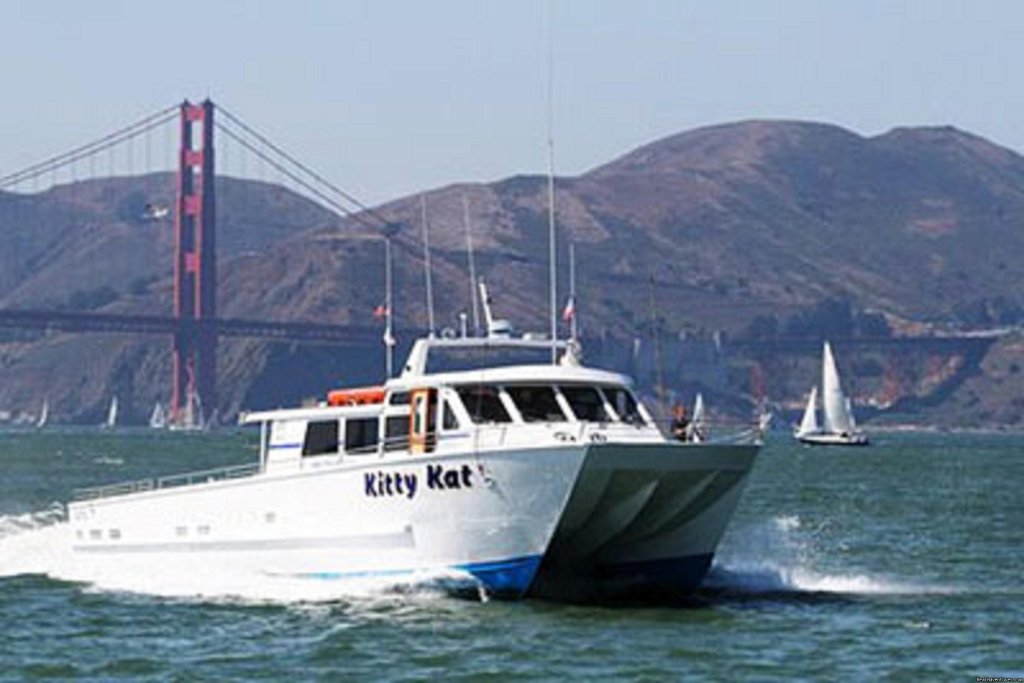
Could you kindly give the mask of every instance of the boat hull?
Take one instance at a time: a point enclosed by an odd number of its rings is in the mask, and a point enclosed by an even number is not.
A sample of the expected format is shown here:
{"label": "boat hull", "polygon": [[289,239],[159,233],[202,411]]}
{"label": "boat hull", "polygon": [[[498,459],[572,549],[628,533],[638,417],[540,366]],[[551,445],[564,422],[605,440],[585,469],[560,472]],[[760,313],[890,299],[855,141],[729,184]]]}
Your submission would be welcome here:
{"label": "boat hull", "polygon": [[867,436],[861,433],[847,434],[848,435],[819,433],[817,434],[798,434],[794,437],[802,443],[808,445],[835,446],[865,446],[869,445],[869,440]]}
{"label": "boat hull", "polygon": [[532,581],[584,459],[585,447],[568,446],[498,451],[473,455],[380,459],[370,456],[365,464],[329,467],[292,474],[262,475],[72,503],[68,508],[76,557],[87,563],[117,562],[143,571],[152,564],[179,561],[197,567],[211,566],[247,574],[324,579],[419,576],[456,571],[469,573],[494,594],[513,597],[523,594]]}
{"label": "boat hull", "polygon": [[682,598],[697,588],[708,570],[718,544],[736,508],[759,445],[667,444],[653,445],[592,445],[530,593],[535,596],[574,601]]}
{"label": "boat hull", "polygon": [[471,575],[492,595],[511,598],[527,595],[564,600],[579,600],[662,595],[680,597],[697,587],[709,567],[716,547],[735,508],[758,446],[659,443],[629,444],[604,443],[485,451],[472,455],[422,456],[384,460],[371,456],[365,464],[344,464],[317,470],[203,483],[73,503],[69,508],[74,550],[82,562],[111,562],[143,572],[153,566],[179,561],[193,570],[212,567],[238,573],[317,579],[419,576],[456,571]]}

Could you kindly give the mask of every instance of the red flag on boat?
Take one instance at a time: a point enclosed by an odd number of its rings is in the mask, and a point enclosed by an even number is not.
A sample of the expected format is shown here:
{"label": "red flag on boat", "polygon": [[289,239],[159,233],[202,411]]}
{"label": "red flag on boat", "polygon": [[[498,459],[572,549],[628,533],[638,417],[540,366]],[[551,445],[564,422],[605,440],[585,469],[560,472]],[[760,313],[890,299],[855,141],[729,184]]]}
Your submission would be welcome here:
{"label": "red flag on boat", "polygon": [[386,317],[388,313],[387,305],[381,304],[374,309],[373,314],[375,319],[382,319]]}
{"label": "red flag on boat", "polygon": [[565,307],[562,314],[563,321],[568,322],[572,321],[575,316],[575,304],[574,297],[570,296],[568,299]]}

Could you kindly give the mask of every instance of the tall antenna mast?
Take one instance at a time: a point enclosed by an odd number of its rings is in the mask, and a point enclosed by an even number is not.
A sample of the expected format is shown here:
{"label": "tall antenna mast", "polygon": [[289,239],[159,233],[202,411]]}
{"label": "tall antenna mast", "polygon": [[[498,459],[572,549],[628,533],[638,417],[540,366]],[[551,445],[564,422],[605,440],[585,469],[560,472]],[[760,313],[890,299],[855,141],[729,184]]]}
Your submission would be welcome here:
{"label": "tall antenna mast", "polygon": [[651,320],[651,328],[653,344],[656,375],[656,393],[661,416],[664,417],[668,415],[665,399],[665,391],[662,368],[662,362],[658,323],[658,313],[655,298],[653,270],[648,269],[648,290]]}
{"label": "tall antenna mast", "polygon": [[389,380],[393,374],[393,352],[395,344],[393,333],[393,297],[391,243],[391,239],[389,235],[385,240],[385,276],[386,284],[385,317],[386,322],[383,340],[386,348],[386,375]]}
{"label": "tall antenna mast", "polygon": [[478,302],[475,264],[472,237],[468,200],[464,193],[462,197],[463,207],[463,216],[467,247],[468,263],[470,282],[470,290],[474,336],[479,337],[480,332],[479,306]]}
{"label": "tall antenna mast", "polygon": [[554,200],[554,161],[553,116],[554,103],[553,98],[553,72],[554,68],[553,45],[553,2],[549,1],[548,6],[548,59],[547,94],[548,191],[549,253],[550,325],[551,349],[551,359],[554,364],[557,360],[557,291],[556,234]]}
{"label": "tall antenna mast", "polygon": [[570,336],[573,342],[578,340],[577,306],[576,295],[575,253],[575,246],[574,242],[569,242],[570,272],[570,285],[569,306],[571,307],[569,311],[570,315]]}
{"label": "tall antenna mast", "polygon": [[433,297],[428,222],[425,195],[420,194],[421,206],[421,217],[423,233],[424,263],[428,319],[428,333],[431,338],[435,336],[435,325]]}

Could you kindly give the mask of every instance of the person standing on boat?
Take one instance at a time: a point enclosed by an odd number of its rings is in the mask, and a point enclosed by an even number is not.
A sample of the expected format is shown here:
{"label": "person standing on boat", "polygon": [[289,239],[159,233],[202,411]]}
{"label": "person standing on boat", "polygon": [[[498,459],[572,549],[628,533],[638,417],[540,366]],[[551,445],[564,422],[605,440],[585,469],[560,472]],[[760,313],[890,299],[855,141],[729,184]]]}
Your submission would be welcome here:
{"label": "person standing on boat", "polygon": [[673,421],[671,427],[672,434],[678,441],[687,441],[689,437],[689,430],[690,422],[688,417],[686,408],[681,404],[677,402],[673,407]]}

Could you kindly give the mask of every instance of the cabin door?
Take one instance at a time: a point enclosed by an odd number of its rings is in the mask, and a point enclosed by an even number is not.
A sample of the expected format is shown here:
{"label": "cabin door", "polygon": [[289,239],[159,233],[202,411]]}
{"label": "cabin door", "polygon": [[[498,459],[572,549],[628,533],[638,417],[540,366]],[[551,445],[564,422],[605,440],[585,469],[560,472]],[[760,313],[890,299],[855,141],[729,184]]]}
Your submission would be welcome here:
{"label": "cabin door", "polygon": [[410,398],[410,449],[412,453],[425,453],[434,451],[436,441],[435,416],[436,390],[425,388],[412,390]]}

